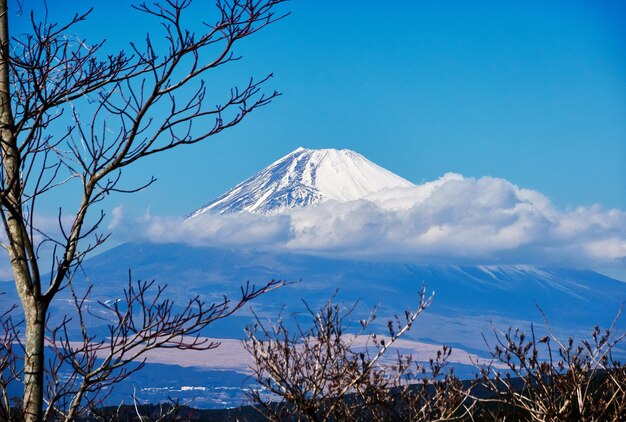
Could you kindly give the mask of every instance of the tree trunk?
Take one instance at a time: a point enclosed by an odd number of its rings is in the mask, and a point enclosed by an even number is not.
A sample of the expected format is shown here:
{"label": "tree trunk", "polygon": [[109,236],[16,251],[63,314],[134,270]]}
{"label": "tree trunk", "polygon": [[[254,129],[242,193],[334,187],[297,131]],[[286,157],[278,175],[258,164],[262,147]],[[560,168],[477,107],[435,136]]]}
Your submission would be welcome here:
{"label": "tree trunk", "polygon": [[76,394],[72,400],[70,404],[69,409],[66,414],[64,421],[74,421],[75,417],[77,416],[79,411],[80,405],[85,394],[85,389],[81,388]]}
{"label": "tree trunk", "polygon": [[15,133],[11,99],[9,33],[7,0],[0,0],[0,137],[3,172],[1,205],[3,221],[8,239],[8,250],[16,286],[25,313],[26,331],[24,373],[24,391],[23,404],[24,420],[28,422],[38,422],[42,419],[44,381],[43,377],[45,324],[47,308],[47,302],[41,295],[38,273],[32,274],[29,259],[35,259],[28,234],[24,225],[22,205],[22,181],[20,175],[21,158]]}
{"label": "tree trunk", "polygon": [[43,405],[44,373],[44,345],[46,310],[40,300],[27,300],[28,304],[23,301],[25,313],[26,325],[26,337],[24,369],[24,393],[23,404],[24,420],[28,422],[41,421]]}

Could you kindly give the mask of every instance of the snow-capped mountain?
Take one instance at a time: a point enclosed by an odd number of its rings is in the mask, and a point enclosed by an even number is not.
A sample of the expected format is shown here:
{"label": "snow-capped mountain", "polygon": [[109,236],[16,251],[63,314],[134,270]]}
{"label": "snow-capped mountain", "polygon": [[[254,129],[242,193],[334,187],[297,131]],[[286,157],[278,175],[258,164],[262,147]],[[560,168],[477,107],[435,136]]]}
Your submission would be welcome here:
{"label": "snow-capped mountain", "polygon": [[256,213],[271,214],[277,213],[285,209],[317,204],[329,200],[349,201],[359,199],[387,188],[415,186],[410,182],[375,164],[356,152],[345,149],[313,149],[299,148],[246,180],[205,206],[192,213],[191,218],[207,212],[218,214],[245,211]]}

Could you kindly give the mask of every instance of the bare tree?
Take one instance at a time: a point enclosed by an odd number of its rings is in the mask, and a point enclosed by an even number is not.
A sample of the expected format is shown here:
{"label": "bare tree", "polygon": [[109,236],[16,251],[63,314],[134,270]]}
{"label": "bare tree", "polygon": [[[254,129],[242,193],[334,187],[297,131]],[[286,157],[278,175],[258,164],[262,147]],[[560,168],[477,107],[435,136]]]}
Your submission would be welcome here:
{"label": "bare tree", "polygon": [[[307,307],[312,320],[311,326],[303,328],[299,323],[291,324],[282,319],[269,326],[257,318],[255,324],[247,329],[248,339],[244,345],[254,360],[253,372],[260,386],[249,393],[265,417],[275,421],[288,420],[322,421],[345,420],[468,421],[472,420],[593,421],[622,421],[626,412],[626,369],[615,356],[615,352],[623,353],[621,346],[626,335],[616,328],[617,317],[610,327],[603,330],[596,326],[588,339],[562,341],[556,336],[544,316],[545,332],[538,337],[533,325],[528,336],[521,329],[494,330],[495,345],[487,345],[494,360],[486,364],[477,362],[475,379],[463,381],[445,368],[452,349],[445,346],[426,364],[415,362],[412,356],[398,353],[394,361],[384,358],[398,338],[409,330],[415,319],[430,303],[422,291],[416,312],[407,311],[403,317],[388,322],[388,336],[365,333],[375,316],[361,322],[359,333],[348,333],[346,329],[351,312],[330,301],[316,312]],[[357,339],[366,337],[365,347]]]}
{"label": "bare tree", "polygon": [[[245,345],[254,360],[253,370],[261,388],[250,391],[252,399],[269,419],[278,421],[292,419],[314,421],[345,420],[449,420],[460,419],[470,414],[473,402],[467,398],[472,386],[463,385],[451,372],[445,373],[444,369],[451,352],[450,347],[445,347],[425,365],[413,360],[412,356],[399,354],[390,362],[384,362],[384,356],[401,336],[409,330],[417,317],[431,302],[422,289],[416,311],[405,311],[403,317],[388,321],[388,336],[366,333],[375,318],[375,313],[360,322],[359,333],[349,333],[344,330],[352,310],[343,311],[341,306],[329,301],[318,312],[308,308],[313,324],[306,329],[297,324],[293,333],[283,319],[267,328],[258,317],[255,324],[247,329],[248,339]],[[357,345],[358,340],[364,340],[365,346]]]}
{"label": "bare tree", "polygon": [[[78,416],[92,415],[111,393],[114,386],[142,368],[146,363],[145,354],[151,350],[161,348],[175,348],[181,350],[210,350],[219,346],[219,342],[200,337],[200,331],[212,323],[229,316],[253,299],[284,283],[273,280],[260,287],[248,284],[241,288],[241,295],[235,303],[225,296],[220,302],[208,303],[196,296],[180,307],[165,296],[166,287],[155,286],[154,282],[132,281],[129,274],[129,281],[122,298],[109,303],[99,302],[94,305],[90,299],[91,287],[79,298],[70,282],[69,287],[72,294],[76,315],[65,315],[60,323],[53,327],[48,327],[49,336],[45,339],[50,353],[44,373],[46,379],[44,397],[46,405],[43,420],[56,420],[73,421]],[[0,392],[2,396],[0,403],[0,416],[6,421],[21,420],[21,415],[11,405],[7,392],[9,383],[22,379],[19,362],[22,358],[24,346],[9,311],[0,316],[0,378]],[[87,313],[98,314],[108,322],[108,333],[103,336],[92,335],[87,331]],[[172,402],[164,410],[163,417],[177,410],[178,403]],[[77,325],[81,336],[71,335],[70,330]]]}
{"label": "bare tree", "polygon": [[[145,157],[183,145],[197,143],[241,122],[248,113],[270,102],[279,93],[261,94],[260,87],[267,77],[258,81],[250,80],[243,88],[231,88],[224,98],[209,98],[205,77],[211,70],[238,59],[233,50],[234,44],[281,18],[275,14],[275,6],[284,0],[217,0],[217,20],[203,24],[201,33],[194,33],[187,25],[191,0],[166,0],[162,3],[138,4],[135,9],[159,21],[164,43],[153,43],[154,34],[148,34],[142,44],[131,43],[126,51],[110,54],[104,52],[104,42],[93,44],[73,34],[76,26],[89,17],[91,11],[76,14],[65,23],[47,22],[30,13],[30,32],[10,37],[7,0],[0,0],[0,118],[1,168],[0,212],[6,239],[1,246],[8,252],[25,319],[24,396],[22,402],[26,421],[42,420],[44,403],[44,340],[49,306],[87,254],[103,242],[107,236],[98,231],[103,215],[93,213],[94,206],[111,193],[135,191],[143,187],[124,188],[120,183],[126,167]],[[39,214],[37,205],[68,183],[78,184],[77,209],[72,213],[59,211],[57,231],[48,231],[37,225]],[[41,279],[49,269],[41,267],[43,262],[51,262],[48,280]],[[52,260],[43,256],[49,249]]]}
{"label": "bare tree", "polygon": [[547,335],[537,336],[533,325],[528,336],[522,330],[510,328],[506,331],[494,331],[496,344],[490,348],[496,363],[503,364],[506,370],[496,370],[491,366],[483,367],[481,384],[493,395],[479,398],[485,417],[495,420],[505,417],[523,420],[544,421],[621,421],[626,413],[626,368],[612,355],[626,335],[617,333],[614,320],[612,326],[602,331],[597,325],[591,333],[590,339],[577,341],[570,337],[567,341],[559,340],[543,316]]}

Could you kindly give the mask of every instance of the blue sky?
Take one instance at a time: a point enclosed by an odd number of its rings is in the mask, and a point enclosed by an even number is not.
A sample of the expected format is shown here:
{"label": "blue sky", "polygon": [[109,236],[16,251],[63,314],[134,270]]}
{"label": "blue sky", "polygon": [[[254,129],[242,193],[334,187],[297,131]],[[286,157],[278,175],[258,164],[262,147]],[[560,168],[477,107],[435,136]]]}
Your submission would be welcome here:
{"label": "blue sky", "polygon": [[[472,177],[491,176],[504,178],[519,186],[539,190],[561,208],[597,203],[626,210],[626,25],[626,5],[618,1],[538,1],[516,2],[480,1],[288,1],[281,9],[291,15],[236,47],[245,60],[230,64],[207,82],[218,91],[243,83],[251,76],[262,77],[273,71],[275,76],[266,87],[284,93],[274,103],[251,116],[242,125],[207,142],[143,162],[126,173],[131,186],[151,174],[160,180],[148,190],[137,195],[111,198],[105,209],[124,202],[128,208],[139,212],[147,207],[159,214],[179,215],[188,213],[298,146],[313,148],[350,148],[415,183],[432,180],[451,170]],[[110,49],[123,47],[131,40],[139,40],[156,26],[154,20],[142,18],[125,3],[112,8],[109,2],[98,0],[91,18],[76,29],[92,42],[106,36]],[[50,12],[67,11],[67,2],[48,1]],[[212,2],[198,2],[196,14],[211,9]]]}
{"label": "blue sky", "polygon": [[[274,73],[265,90],[278,89],[284,94],[268,106],[252,113],[242,124],[207,141],[138,162],[125,171],[122,187],[135,188],[156,175],[158,181],[148,189],[132,195],[113,195],[101,204],[117,237],[109,245],[124,240],[125,234],[156,240],[165,238],[206,244],[238,230],[238,239],[251,239],[259,227],[265,228],[253,242],[291,248],[300,241],[318,244],[321,252],[326,246],[324,233],[359,226],[339,238],[364,237],[355,252],[386,236],[385,253],[393,256],[408,246],[393,235],[414,224],[414,257],[463,258],[475,263],[527,263],[588,266],[626,279],[626,24],[626,4],[620,1],[373,1],[316,1],[292,0],[281,7],[289,16],[237,45],[234,51],[244,58],[206,76],[212,103],[218,104],[233,86]],[[187,225],[180,219],[299,146],[314,148],[349,148],[416,184],[431,182],[451,171],[466,177],[456,177],[425,204],[406,192],[406,204],[416,211],[409,216],[357,204],[345,204],[342,215],[306,213],[266,220],[260,217],[215,218]],[[142,40],[148,31],[159,48],[158,22],[131,9],[129,3],[94,0],[94,11],[87,21],[75,27],[75,32],[93,43],[105,38],[111,52]],[[67,214],[76,204],[76,189],[69,188],[39,205],[53,224],[60,205]],[[190,21],[213,20],[213,1],[195,1]],[[48,0],[52,19],[75,12],[60,0]],[[23,33],[28,14],[16,15],[16,7],[11,16],[12,34]],[[315,225],[313,239],[297,237],[299,226]],[[516,198],[510,203],[492,202],[499,197]],[[427,221],[448,221],[440,225],[421,227]],[[39,0],[36,15],[45,13]],[[439,233],[435,243],[429,233]],[[396,230],[386,231],[388,221]]]}
{"label": "blue sky", "polygon": [[[516,184],[541,191],[561,207],[596,203],[626,209],[626,62],[625,6],[616,2],[523,2],[513,6],[507,2],[379,2],[371,1],[317,2],[293,1],[286,6],[292,15],[245,45],[241,50],[248,63],[233,72],[237,75],[275,73],[273,83],[285,96],[215,143],[180,152],[186,168],[184,174],[161,174],[163,188],[176,185],[179,176],[206,181],[187,194],[192,198],[209,199],[270,162],[301,145],[309,147],[351,148],[413,182],[433,179],[450,170],[470,176],[488,175],[506,178]],[[181,198],[181,213],[193,208],[200,203]],[[157,200],[155,207],[168,207]]]}

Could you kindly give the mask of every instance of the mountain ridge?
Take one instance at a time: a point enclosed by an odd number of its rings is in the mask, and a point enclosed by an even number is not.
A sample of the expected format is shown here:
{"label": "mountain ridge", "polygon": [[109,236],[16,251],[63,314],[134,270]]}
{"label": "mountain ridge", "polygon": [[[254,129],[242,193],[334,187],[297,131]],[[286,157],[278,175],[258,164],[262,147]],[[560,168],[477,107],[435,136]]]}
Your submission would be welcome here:
{"label": "mountain ridge", "polygon": [[[83,263],[84,272],[77,274],[76,284],[82,292],[92,284],[90,311],[87,315],[91,335],[109,336],[108,324],[96,302],[108,303],[122,297],[132,267],[132,280],[155,280],[158,285],[168,285],[166,296],[178,309],[195,295],[210,302],[223,300],[223,294],[235,299],[247,281],[258,286],[272,279],[287,280],[290,284],[257,298],[251,305],[255,314],[265,320],[273,321],[281,315],[288,315],[287,321],[306,323],[306,314],[302,300],[314,309],[332,297],[342,306],[356,306],[351,321],[367,318],[373,308],[379,316],[372,328],[377,332],[385,332],[387,320],[393,315],[416,306],[419,290],[426,284],[428,293],[435,293],[432,304],[404,339],[436,345],[446,344],[462,351],[489,358],[482,335],[511,326],[526,329],[534,322],[536,333],[544,332],[543,315],[560,338],[585,338],[595,324],[605,328],[614,323],[618,332],[623,332],[625,321],[614,319],[626,296],[626,283],[589,270],[563,268],[554,266],[506,265],[478,266],[379,262],[319,257],[294,253],[213,247],[196,247],[179,243],[151,243],[139,242],[119,245],[90,258]],[[253,320],[253,312],[246,307],[237,314],[213,324],[202,334],[210,338],[240,340],[245,338],[243,328]],[[185,372],[185,379],[178,384],[203,386],[207,391],[198,392],[204,404],[217,394],[224,399],[222,388],[229,382],[233,375],[216,376],[209,383],[205,371],[211,368],[209,363],[206,368]],[[154,379],[163,374],[163,368],[147,369],[149,377],[140,383],[139,391],[153,402],[184,393],[166,389]],[[70,293],[66,288],[51,305],[51,324],[59,323],[62,318],[74,312]],[[18,300],[12,283],[11,290],[0,296],[0,309],[6,309]],[[228,385],[229,396],[221,405],[241,404],[241,390]],[[618,348],[614,351],[624,357],[626,350]],[[464,368],[455,366],[455,372],[459,373]]]}

